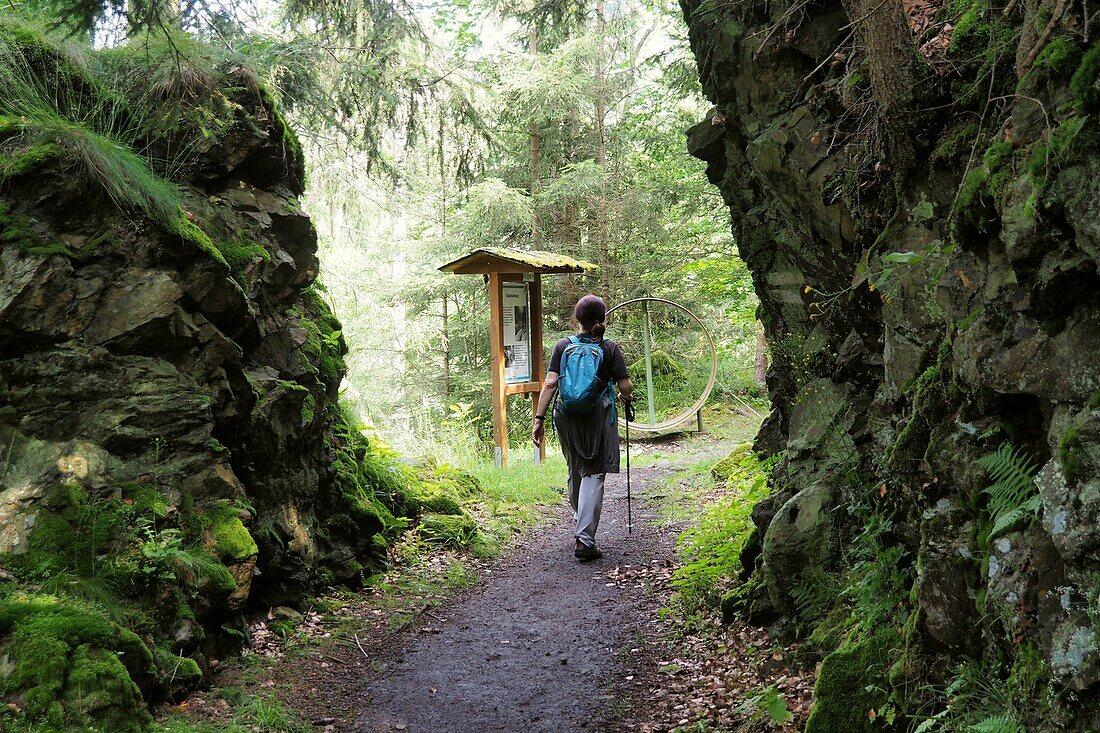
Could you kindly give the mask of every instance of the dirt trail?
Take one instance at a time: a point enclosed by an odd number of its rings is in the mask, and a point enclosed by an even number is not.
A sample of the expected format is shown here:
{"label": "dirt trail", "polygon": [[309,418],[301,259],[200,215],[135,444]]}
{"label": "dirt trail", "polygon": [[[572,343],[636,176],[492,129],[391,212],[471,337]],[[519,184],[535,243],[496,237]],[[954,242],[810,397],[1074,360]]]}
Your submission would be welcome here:
{"label": "dirt trail", "polygon": [[673,530],[663,530],[644,523],[649,517],[640,500],[658,469],[634,469],[632,477],[635,531],[627,536],[625,474],[609,475],[597,541],[605,556],[600,560],[581,564],[573,559],[572,520],[564,509],[558,523],[539,532],[492,572],[480,589],[446,609],[445,620],[429,632],[412,638],[397,652],[382,675],[370,684],[357,729],[363,733],[398,730],[416,733],[479,733],[493,731],[532,733],[605,730],[608,719],[624,711],[613,711],[614,681],[631,673],[623,668],[624,646],[634,644],[641,592],[608,581],[608,573],[619,567],[644,565],[671,553]]}

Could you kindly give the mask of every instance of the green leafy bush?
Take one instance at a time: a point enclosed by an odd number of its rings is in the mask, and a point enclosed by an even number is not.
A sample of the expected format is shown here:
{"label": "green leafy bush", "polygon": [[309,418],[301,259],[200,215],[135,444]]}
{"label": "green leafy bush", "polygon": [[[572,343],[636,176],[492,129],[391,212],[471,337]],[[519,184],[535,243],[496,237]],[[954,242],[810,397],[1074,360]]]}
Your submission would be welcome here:
{"label": "green leafy bush", "polygon": [[769,494],[766,468],[751,451],[742,446],[713,467],[714,475],[721,478],[732,491],[704,511],[698,524],[684,532],[679,539],[679,551],[684,563],[674,571],[672,583],[686,609],[692,611],[703,605],[718,605],[724,590],[742,573],[741,553],[752,531],[751,508]]}

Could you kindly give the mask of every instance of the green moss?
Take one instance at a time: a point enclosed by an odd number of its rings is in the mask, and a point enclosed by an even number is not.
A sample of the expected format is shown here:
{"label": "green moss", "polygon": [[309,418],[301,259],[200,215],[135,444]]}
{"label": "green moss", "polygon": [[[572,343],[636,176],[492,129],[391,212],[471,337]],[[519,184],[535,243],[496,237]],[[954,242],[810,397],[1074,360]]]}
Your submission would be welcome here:
{"label": "green moss", "polygon": [[[1003,73],[997,67],[1001,65],[1011,65],[1014,61],[1018,32],[1017,28],[1003,17],[999,8],[993,8],[989,0],[965,0],[954,4],[951,13],[957,17],[949,52],[955,64],[964,72],[964,80],[959,82],[953,90],[953,95],[958,103],[963,106],[981,103],[989,93],[1011,92],[1009,76],[1015,81],[1015,76],[1010,73]],[[990,75],[998,84],[990,90]]]}
{"label": "green moss", "polygon": [[1096,408],[1100,407],[1100,390],[1098,390],[1091,395],[1085,405],[1090,408]]}
{"label": "green moss", "polygon": [[1097,132],[1097,124],[1087,116],[1078,116],[1074,115],[1064,120],[1050,132],[1049,141],[1039,140],[1032,146],[1027,159],[1027,171],[1037,192],[1045,190],[1047,184],[1059,170],[1084,158],[1100,146],[1100,136]]}
{"label": "green moss", "polygon": [[194,659],[178,656],[168,649],[157,647],[155,654],[156,662],[161,678],[171,685],[181,687],[189,687],[201,681],[203,676],[200,667]]}
{"label": "green moss", "polygon": [[304,398],[301,410],[302,425],[310,425],[314,422],[316,414],[316,401],[314,397],[310,392]]}
{"label": "green moss", "polygon": [[988,231],[989,222],[996,219],[996,201],[1003,193],[1007,184],[1014,177],[1014,149],[1011,142],[999,140],[993,142],[982,155],[981,164],[973,167],[964,178],[950,222],[951,234],[955,241],[964,243],[975,239]]}
{"label": "green moss", "polygon": [[467,498],[472,498],[481,494],[484,489],[477,477],[467,472],[445,465],[435,466],[434,473],[435,478],[457,491],[460,496]]}
{"label": "green moss", "polygon": [[967,173],[960,188],[954,212],[951,217],[950,226],[952,236],[955,241],[968,241],[978,232],[984,232],[988,224],[992,202],[988,195],[988,174],[983,167],[976,167]]}
{"label": "green moss", "polygon": [[5,650],[11,672],[0,680],[0,693],[7,695],[23,693],[26,701],[25,711],[28,718],[58,727],[79,726],[125,733],[145,730],[151,722],[137,681],[149,682],[157,677],[152,654],[136,635],[114,624],[95,611],[68,603],[57,597],[40,594],[18,594],[0,602],[0,635],[11,638]]}
{"label": "green moss", "polygon": [[1052,673],[1041,650],[1031,643],[1025,642],[1016,647],[1016,657],[1006,684],[1009,705],[1019,714],[1021,719],[1033,718],[1038,722],[1047,720],[1046,713],[1050,710],[1051,696],[1047,694],[1047,688],[1052,679]]}
{"label": "green moss", "polygon": [[1075,68],[1081,55],[1078,45],[1072,37],[1063,34],[1056,36],[1050,40],[1034,61],[1034,67],[1048,69],[1060,73],[1068,73]]}
{"label": "green moss", "polygon": [[131,502],[132,509],[139,516],[155,520],[167,518],[169,505],[167,500],[163,494],[157,487],[147,484],[127,484],[122,487],[124,500]]}
{"label": "green moss", "polygon": [[343,355],[348,351],[342,336],[342,326],[316,286],[312,286],[303,293],[304,309],[305,313],[299,316],[299,326],[307,332],[307,340],[301,349],[310,364],[317,372],[321,380],[331,390],[336,390],[346,369]]}
{"label": "green moss", "polygon": [[1086,476],[1087,464],[1087,456],[1082,445],[1080,431],[1076,428],[1072,427],[1065,430],[1062,434],[1059,445],[1059,456],[1062,472],[1068,483],[1075,484]]}
{"label": "green moss", "polygon": [[[464,502],[477,498],[483,493],[483,488],[477,478],[471,474],[444,463],[440,464],[428,463],[417,468],[416,474],[420,487],[413,498],[418,511],[428,511],[440,513],[459,513],[453,510],[456,505],[460,510]],[[425,502],[425,497],[442,496],[447,498],[443,504],[435,504],[431,501]]]}
{"label": "green moss", "polygon": [[956,324],[957,329],[961,332],[964,332],[970,328],[985,311],[985,307],[978,307],[959,320]]}
{"label": "green moss", "polygon": [[178,236],[185,241],[193,245],[216,261],[229,268],[225,258],[210,238],[198,225],[181,215],[177,218],[162,223],[166,230]]}
{"label": "green moss", "polygon": [[415,500],[411,500],[410,475],[391,459],[378,452],[362,434],[355,419],[337,408],[333,408],[328,415],[331,427],[330,446],[335,457],[334,464],[336,490],[340,500],[338,510],[346,512],[360,533],[395,536],[407,524],[395,517],[389,506],[407,516],[416,510]]}
{"label": "green moss", "polygon": [[204,509],[201,513],[206,532],[212,542],[212,548],[218,557],[228,562],[237,562],[245,560],[258,554],[258,548],[253,538],[244,524],[240,516],[241,509],[230,504],[222,504]]}
{"label": "green moss", "polygon": [[878,710],[887,700],[883,689],[886,685],[887,665],[890,659],[888,644],[876,637],[844,646],[825,657],[821,664],[814,691],[814,701],[805,729],[805,733],[856,733],[877,730],[870,712]]}
{"label": "green moss", "polygon": [[991,31],[990,13],[989,3],[984,0],[975,0],[967,3],[956,23],[951,39],[950,51],[953,56],[960,57],[965,61],[972,61],[975,57],[979,57],[986,51]]}
{"label": "green moss", "polygon": [[807,640],[812,651],[816,655],[827,655],[837,650],[843,643],[852,623],[852,610],[849,604],[843,603],[837,603],[815,627]]}
{"label": "green moss", "polygon": [[886,465],[894,470],[911,471],[916,461],[928,455],[932,448],[932,436],[957,401],[960,394],[951,369],[952,343],[949,335],[941,341],[935,363],[923,371],[909,388],[911,411],[909,419],[885,455]]}
{"label": "green moss", "polygon": [[45,241],[35,228],[32,218],[11,211],[9,206],[5,201],[0,201],[0,244],[16,244],[22,253],[32,256],[50,256],[58,254],[68,257],[76,256],[69,248],[59,243]]}
{"label": "green moss", "polygon": [[[663,351],[658,350],[651,353],[651,368],[654,375],[681,379],[685,377],[686,373],[682,365]],[[628,370],[635,379],[644,379],[646,371],[644,359],[640,359],[630,365]]]}
{"label": "green moss", "polygon": [[465,512],[459,500],[452,495],[444,492],[436,491],[418,497],[418,502],[423,511],[431,513],[450,515],[459,515]]}
{"label": "green moss", "polygon": [[40,168],[47,163],[62,157],[63,152],[55,143],[47,143],[35,145],[10,156],[0,156],[0,185],[11,179],[24,175]]}
{"label": "green moss", "polygon": [[149,719],[141,693],[118,658],[112,651],[82,645],[76,648],[71,658],[62,704],[67,713],[66,717],[78,725],[99,725],[101,730],[119,731],[119,733],[143,731],[148,727]]}
{"label": "green moss", "polygon": [[260,261],[269,261],[271,256],[267,249],[262,245],[254,240],[244,231],[238,231],[232,239],[218,241],[215,246],[221,254],[234,276],[240,280],[250,265]]}
{"label": "green moss", "polygon": [[299,187],[304,187],[306,181],[305,170],[305,158],[300,141],[279,110],[275,101],[269,90],[260,84],[260,96],[271,117],[273,126],[277,134],[280,135],[285,153],[288,173],[297,183]]}
{"label": "green moss", "polygon": [[1084,54],[1080,64],[1072,77],[1070,85],[1075,107],[1079,112],[1093,112],[1100,106],[1100,45],[1095,44]]}
{"label": "green moss", "polygon": [[327,335],[340,332],[342,327],[340,322],[323,296],[323,287],[318,283],[314,283],[303,293],[303,297],[321,332]]}
{"label": "green moss", "polygon": [[301,318],[298,325],[307,332],[307,341],[302,347],[302,351],[306,356],[310,363],[317,371],[319,378],[330,388],[338,386],[346,367],[343,358],[343,349],[340,331],[330,331],[326,333],[318,323],[306,318]]}
{"label": "green moss", "polygon": [[715,463],[711,468],[711,474],[716,481],[726,483],[739,479],[750,477],[759,472],[759,464],[753,453],[751,444],[743,443],[735,448],[727,455]]}
{"label": "green moss", "polygon": [[265,405],[277,401],[291,393],[297,395],[290,400],[301,403],[299,409],[302,426],[312,425],[316,417],[316,399],[309,388],[295,382],[282,379],[274,389],[264,393],[261,404]]}
{"label": "green moss", "polygon": [[421,520],[417,527],[418,534],[427,542],[443,546],[456,548],[467,547],[474,543],[478,537],[478,528],[475,520],[470,515],[463,514],[426,514]]}
{"label": "green moss", "polygon": [[131,540],[128,532],[133,512],[123,501],[88,502],[85,492],[76,484],[58,484],[48,491],[47,510],[38,513],[34,527],[28,538],[26,552],[8,557],[7,562],[28,578],[45,581],[60,577],[76,576],[108,587],[125,588],[131,586],[134,580],[132,569],[119,563],[102,562],[102,556],[115,557],[123,555]]}

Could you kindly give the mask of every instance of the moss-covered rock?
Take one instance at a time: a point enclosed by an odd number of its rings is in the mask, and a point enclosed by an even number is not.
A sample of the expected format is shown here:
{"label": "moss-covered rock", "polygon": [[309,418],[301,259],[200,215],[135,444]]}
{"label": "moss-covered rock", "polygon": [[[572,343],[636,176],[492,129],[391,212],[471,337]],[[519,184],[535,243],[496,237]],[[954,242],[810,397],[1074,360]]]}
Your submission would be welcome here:
{"label": "moss-covered rock", "polygon": [[[686,373],[682,365],[668,354],[661,350],[652,351],[650,363],[653,375],[665,378],[667,380],[684,378]],[[635,380],[644,380],[646,372],[644,359],[640,359],[629,365],[628,370]]]}
{"label": "moss-covered rock", "polygon": [[432,492],[419,496],[417,500],[424,512],[449,515],[458,515],[465,512],[459,499],[452,495],[444,492]]}
{"label": "moss-covered rock", "polygon": [[151,689],[158,678],[151,652],[136,635],[116,625],[94,610],[81,607],[57,597],[38,594],[17,594],[0,602],[0,637],[8,640],[3,646],[3,655],[8,661],[6,670],[0,678],[0,695],[9,700],[20,700],[30,720],[59,728],[91,726],[103,730],[118,730],[124,733],[144,731],[151,722],[139,684]]}
{"label": "moss-covered rock", "polygon": [[727,455],[715,463],[711,468],[711,474],[716,481],[727,483],[759,472],[759,463],[756,459],[751,444],[745,443],[736,447]]}
{"label": "moss-covered rock", "polygon": [[239,562],[255,557],[258,552],[258,547],[245,525],[243,519],[251,516],[247,510],[228,504],[222,504],[202,510],[200,514],[211,548],[219,558],[229,562]]}
{"label": "moss-covered rock", "polygon": [[883,724],[876,721],[878,710],[886,701],[884,686],[889,658],[889,645],[881,639],[872,638],[843,646],[825,657],[820,666],[814,692],[814,703],[805,727],[805,733],[855,733],[876,731],[883,728]]}
{"label": "moss-covered rock", "polygon": [[[762,4],[680,0],[704,91],[715,108],[689,134],[689,144],[728,207],[740,255],[751,271],[772,356],[768,384],[773,409],[756,444],[776,457],[773,480],[781,489],[753,511],[766,562],[742,588],[769,586],[776,603],[730,603],[800,637],[813,628],[800,612],[827,588],[824,619],[843,620],[814,639],[822,649],[868,627],[905,638],[905,651],[893,673],[857,674],[871,654],[843,646],[822,665],[817,706],[807,731],[883,728],[866,715],[889,695],[894,724],[947,710],[949,679],[964,658],[978,658],[987,683],[1002,686],[1018,649],[1029,644],[1058,678],[1045,689],[1050,705],[1044,716],[1003,711],[1032,732],[1085,732],[1096,723],[1100,702],[1076,693],[1097,683],[1082,608],[1088,607],[1098,541],[1100,442],[1089,402],[1100,386],[1100,327],[1096,273],[1100,267],[1100,49],[1085,40],[1100,32],[1100,19],[1071,6],[955,0],[936,7],[937,29],[924,31],[888,10],[897,22],[863,22],[879,13],[871,4],[828,2],[800,6],[798,23],[786,24],[779,9]],[[1043,508],[1029,530],[984,543],[987,477],[975,461],[1007,440],[1043,467],[1038,476]],[[1029,502],[1016,516],[1027,520],[1035,504],[1029,476],[1015,477]],[[967,701],[953,699],[949,727],[979,721],[956,715]],[[869,684],[887,691],[879,699],[860,699]],[[859,29],[838,55],[835,44],[855,27]],[[916,67],[909,83],[894,82]]]}
{"label": "moss-covered rock", "polygon": [[423,484],[430,486],[434,485],[441,491],[460,497],[465,501],[479,496],[484,489],[477,477],[472,474],[445,463],[441,464],[433,463],[429,466],[430,470],[423,472],[420,477]]}

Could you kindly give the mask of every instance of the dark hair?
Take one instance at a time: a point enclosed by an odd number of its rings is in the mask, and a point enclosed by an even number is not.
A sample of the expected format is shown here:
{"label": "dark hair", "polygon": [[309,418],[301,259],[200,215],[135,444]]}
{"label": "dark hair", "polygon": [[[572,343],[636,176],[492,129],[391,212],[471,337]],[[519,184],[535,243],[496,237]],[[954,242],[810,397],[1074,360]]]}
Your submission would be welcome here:
{"label": "dark hair", "polygon": [[606,305],[600,297],[592,294],[587,294],[578,301],[572,314],[584,331],[597,338],[601,338],[605,331]]}

